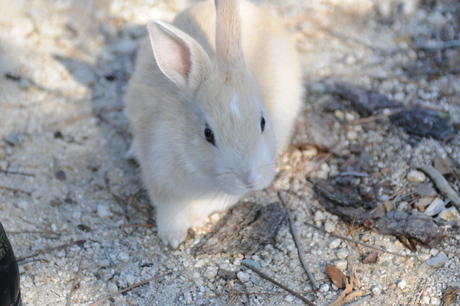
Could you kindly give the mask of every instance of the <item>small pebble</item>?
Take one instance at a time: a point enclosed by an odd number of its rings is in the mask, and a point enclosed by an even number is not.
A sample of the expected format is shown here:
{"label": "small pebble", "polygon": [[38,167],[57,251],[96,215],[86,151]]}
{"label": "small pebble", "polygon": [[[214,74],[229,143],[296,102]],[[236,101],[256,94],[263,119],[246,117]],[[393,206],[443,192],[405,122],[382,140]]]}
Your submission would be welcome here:
{"label": "small pebble", "polygon": [[290,303],[294,302],[295,298],[296,297],[292,295],[288,295],[285,297],[285,301],[289,302]]}
{"label": "small pebble", "polygon": [[309,85],[309,92],[315,94],[322,94],[327,92],[328,90],[327,86],[325,84],[317,82],[314,82]]}
{"label": "small pebble", "polygon": [[429,206],[425,209],[424,213],[428,215],[428,216],[432,216],[436,215],[442,211],[447,203],[441,199],[439,198],[435,198]]}
{"label": "small pebble", "polygon": [[246,273],[241,271],[237,273],[237,277],[240,281],[244,283],[249,281],[249,275]]}
{"label": "small pebble", "polygon": [[213,266],[208,266],[210,267],[207,267],[204,273],[205,278],[208,279],[213,279],[217,274],[217,268]]}
{"label": "small pebble", "polygon": [[320,292],[325,293],[329,291],[330,287],[328,283],[324,283],[320,285]]}
{"label": "small pebble", "polygon": [[200,268],[204,266],[208,261],[207,259],[203,258],[204,259],[200,259],[195,263],[194,267],[196,268]]}
{"label": "small pebble", "polygon": [[21,201],[18,203],[18,207],[25,211],[27,211],[28,210],[30,206],[28,201],[23,201],[25,200]]}
{"label": "small pebble", "polygon": [[341,243],[341,239],[337,238],[333,240],[329,243],[329,248],[332,249],[338,248]]}
{"label": "small pebble", "polygon": [[335,110],[334,113],[334,115],[337,119],[342,120],[345,118],[345,115],[343,111],[339,110]]}
{"label": "small pebble", "polygon": [[[260,269],[261,267],[261,265],[257,262],[253,260],[249,259],[245,259],[241,262],[244,263],[257,269]],[[247,266],[242,265],[243,270],[248,270],[249,268],[245,267]]]}
{"label": "small pebble", "polygon": [[431,254],[421,254],[416,257],[422,262],[426,262],[425,261],[431,258]]}
{"label": "small pebble", "polygon": [[441,211],[439,214],[439,218],[443,219],[447,221],[460,221],[460,214],[455,207],[451,207]]}
{"label": "small pebble", "polygon": [[14,133],[7,136],[3,137],[3,140],[8,144],[11,146],[15,146],[20,144],[23,140],[23,136],[19,133]]}
{"label": "small pebble", "polygon": [[428,22],[433,25],[437,26],[441,26],[445,24],[447,22],[447,18],[440,12],[436,10],[434,12],[430,13],[427,17]]}
{"label": "small pebble", "polygon": [[337,258],[342,259],[346,259],[348,257],[349,253],[347,249],[343,248],[338,250],[337,249],[336,254]]}
{"label": "small pebble", "polygon": [[109,282],[107,285],[107,290],[109,293],[113,293],[118,291],[118,286],[113,282]]}
{"label": "small pebble", "polygon": [[430,297],[425,295],[425,296],[422,297],[421,302],[422,305],[429,304],[430,302]]}
{"label": "small pebble", "polygon": [[432,267],[437,268],[442,266],[448,262],[449,261],[448,257],[444,254],[442,253],[425,261],[426,264]]}
{"label": "small pebble", "polygon": [[404,280],[399,281],[397,285],[398,285],[398,289],[399,287],[402,291],[407,285],[407,284],[406,280],[402,279]]}
{"label": "small pebble", "polygon": [[347,260],[341,259],[343,260],[337,260],[339,261],[335,262],[335,266],[342,271],[345,271],[347,268],[348,263]]}
{"label": "small pebble", "polygon": [[426,177],[426,175],[422,172],[415,170],[411,170],[407,175],[407,180],[410,182],[416,182],[420,183],[425,181]]}
{"label": "small pebble", "polygon": [[370,288],[373,294],[378,295],[380,295],[382,292],[382,286],[380,285],[375,285]]}
{"label": "small pebble", "polygon": [[439,250],[435,249],[430,249],[430,254],[433,256],[437,256],[439,254]]}
{"label": "small pebble", "polygon": [[358,133],[355,131],[348,131],[346,135],[347,139],[350,140],[354,140],[358,139]]}
{"label": "small pebble", "polygon": [[120,261],[127,262],[130,260],[130,255],[126,252],[120,252],[117,256],[117,257]]}
{"label": "small pebble", "polygon": [[113,216],[113,214],[107,206],[102,204],[98,204],[97,207],[97,215],[101,218],[109,218]]}
{"label": "small pebble", "polygon": [[322,221],[326,219],[323,213],[323,212],[318,210],[318,211],[315,212],[314,219],[316,221]]}
{"label": "small pebble", "polygon": [[397,92],[399,93],[395,93],[393,97],[395,101],[399,102],[403,102],[405,98],[405,93],[403,92]]}

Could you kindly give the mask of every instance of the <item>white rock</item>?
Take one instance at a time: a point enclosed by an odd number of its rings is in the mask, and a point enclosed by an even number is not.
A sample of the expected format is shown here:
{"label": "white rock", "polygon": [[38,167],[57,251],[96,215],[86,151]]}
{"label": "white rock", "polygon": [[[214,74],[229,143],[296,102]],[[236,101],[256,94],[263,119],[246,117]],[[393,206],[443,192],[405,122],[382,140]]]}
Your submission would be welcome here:
{"label": "white rock", "polygon": [[324,284],[320,285],[320,292],[324,293],[329,291],[330,287],[328,283],[322,283]]}
{"label": "white rock", "polygon": [[439,254],[439,250],[435,249],[430,249],[430,254],[433,256],[437,256]]}
{"label": "white rock", "polygon": [[237,273],[237,277],[240,281],[244,283],[249,281],[249,275],[246,273],[241,271]]}
{"label": "white rock", "polygon": [[441,305],[441,301],[439,297],[431,297],[430,301],[431,305]]}
{"label": "white rock", "polygon": [[343,111],[339,110],[335,110],[334,113],[334,115],[337,119],[342,120],[345,118],[345,115]]}
{"label": "white rock", "polygon": [[107,283],[107,290],[109,293],[113,293],[118,291],[118,287],[114,282],[111,282]]}
{"label": "white rock", "polygon": [[426,264],[432,267],[433,267],[437,268],[442,266],[448,262],[449,260],[447,256],[445,254],[441,253],[436,256],[429,259],[425,261]]}
{"label": "white rock", "polygon": [[395,93],[393,97],[395,101],[399,102],[403,102],[405,98],[405,93],[403,92],[398,92],[396,93]]}
{"label": "white rock", "polygon": [[348,263],[347,260],[341,259],[343,260],[337,260],[339,261],[335,262],[335,266],[342,271],[345,271],[347,268]]}
{"label": "white rock", "polygon": [[204,273],[205,278],[208,279],[213,279],[217,274],[217,268],[213,266],[208,266],[210,267],[207,267]]}
{"label": "white rock", "polygon": [[203,267],[208,261],[208,260],[204,258],[199,260],[195,263],[194,267],[199,268]]}
{"label": "white rock", "polygon": [[109,218],[113,216],[113,214],[107,206],[102,204],[98,204],[97,207],[97,215],[101,218]]}
{"label": "white rock", "polygon": [[355,131],[348,131],[346,135],[347,139],[350,140],[354,140],[358,139],[358,133]]}
{"label": "white rock", "polygon": [[315,212],[314,219],[316,221],[321,221],[325,220],[325,216],[324,216],[323,212],[318,210],[318,211]]}
{"label": "white rock", "polygon": [[416,182],[420,183],[425,181],[426,177],[426,175],[422,172],[415,170],[411,170],[407,175],[407,180],[410,182]]}
{"label": "white rock", "polygon": [[187,304],[191,304],[193,301],[191,294],[189,291],[185,291],[187,292],[184,292],[184,298]]}
{"label": "white rock", "polygon": [[341,239],[337,238],[333,240],[329,243],[329,248],[332,249],[338,248],[341,242]]}
{"label": "white rock", "polygon": [[289,294],[289,296],[288,294],[285,298],[285,302],[286,301],[290,303],[294,302],[295,298],[294,296]]}
{"label": "white rock", "polygon": [[421,300],[421,304],[424,305],[429,304],[430,302],[430,297],[426,295],[424,295]]}
{"label": "white rock", "polygon": [[425,254],[421,254],[416,257],[422,262],[426,262],[425,261],[431,258],[431,254],[427,254],[429,253]]}
{"label": "white rock", "polygon": [[426,214],[429,216],[433,216],[441,212],[444,208],[447,203],[446,202],[439,198],[435,198],[432,203],[428,206],[424,212]]}
{"label": "white rock", "polygon": [[346,259],[348,257],[349,253],[347,249],[343,248],[336,251],[336,256],[340,259]]}
{"label": "white rock", "polygon": [[445,209],[440,212],[439,217],[447,221],[460,221],[460,214],[455,207],[452,207]]}
{"label": "white rock", "polygon": [[399,281],[397,285],[399,289],[400,288],[402,291],[407,285],[407,284],[406,280],[402,279],[404,280],[401,280],[400,283]]}
{"label": "white rock", "polygon": [[380,295],[382,292],[382,286],[377,284],[378,285],[374,285],[370,288],[373,294],[378,295]]}
{"label": "white rock", "polygon": [[335,230],[335,224],[332,222],[326,222],[324,226],[325,226],[325,230],[328,232],[334,232]]}
{"label": "white rock", "polygon": [[447,21],[447,19],[443,14],[438,11],[433,11],[435,12],[430,13],[427,17],[428,22],[436,26],[440,26],[444,25]]}
{"label": "white rock", "polygon": [[123,251],[121,252],[117,255],[117,257],[120,261],[127,262],[130,260],[130,255],[126,252]]}
{"label": "white rock", "polygon": [[21,201],[18,203],[18,207],[24,210],[25,211],[27,211],[28,210],[30,206],[28,201],[23,201],[25,200]]}

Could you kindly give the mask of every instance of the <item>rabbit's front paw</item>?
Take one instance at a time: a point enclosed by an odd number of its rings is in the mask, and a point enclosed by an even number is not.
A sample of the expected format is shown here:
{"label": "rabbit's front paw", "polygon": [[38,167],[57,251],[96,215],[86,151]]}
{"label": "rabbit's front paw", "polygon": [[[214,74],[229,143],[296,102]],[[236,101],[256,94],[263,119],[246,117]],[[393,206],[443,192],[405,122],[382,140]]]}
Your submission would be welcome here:
{"label": "rabbit's front paw", "polygon": [[173,249],[177,249],[180,243],[182,243],[187,237],[188,231],[188,227],[186,223],[180,224],[166,223],[168,224],[159,224],[158,229],[158,235],[159,237],[165,245],[170,245]]}

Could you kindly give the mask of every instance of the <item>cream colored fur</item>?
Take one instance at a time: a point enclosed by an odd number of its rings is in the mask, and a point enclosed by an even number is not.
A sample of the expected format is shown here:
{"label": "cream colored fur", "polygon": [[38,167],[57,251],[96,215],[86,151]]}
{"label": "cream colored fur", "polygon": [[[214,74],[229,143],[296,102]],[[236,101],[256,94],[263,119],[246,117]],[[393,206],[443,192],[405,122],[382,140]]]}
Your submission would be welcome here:
{"label": "cream colored fur", "polygon": [[[125,97],[126,113],[134,134],[132,149],[129,154],[139,161],[144,181],[157,214],[158,233],[163,242],[175,248],[186,238],[188,228],[199,224],[212,212],[226,209],[237,202],[246,191],[267,188],[274,176],[274,160],[276,153],[285,149],[289,143],[295,119],[301,104],[301,85],[300,64],[293,43],[286,33],[276,16],[246,1],[228,0],[216,0],[216,7],[213,1],[199,2],[178,15],[172,25],[157,21],[149,22],[149,37],[142,44],[135,69]],[[215,135],[215,144],[207,141],[203,131],[209,127]],[[266,121],[265,130],[261,130],[262,115]]]}

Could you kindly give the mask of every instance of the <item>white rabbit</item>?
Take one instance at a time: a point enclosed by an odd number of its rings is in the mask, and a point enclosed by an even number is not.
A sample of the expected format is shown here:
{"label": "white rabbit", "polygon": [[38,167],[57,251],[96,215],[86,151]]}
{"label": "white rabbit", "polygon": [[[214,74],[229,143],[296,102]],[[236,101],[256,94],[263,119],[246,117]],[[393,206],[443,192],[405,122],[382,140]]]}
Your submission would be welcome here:
{"label": "white rabbit", "polygon": [[294,46],[276,16],[246,1],[230,0],[216,0],[197,3],[178,15],[172,25],[159,21],[152,21],[148,24],[149,38],[142,43],[135,70],[125,96],[126,114],[132,127],[134,138],[128,155],[137,159],[141,167],[143,179],[155,208],[159,236],[165,244],[175,248],[186,239],[188,228],[200,224],[211,212],[223,210],[236,203],[243,194],[250,190],[262,189],[268,186],[274,178],[275,171],[274,160],[278,152],[286,148],[291,136],[294,122],[300,106],[302,93],[300,65]]}

